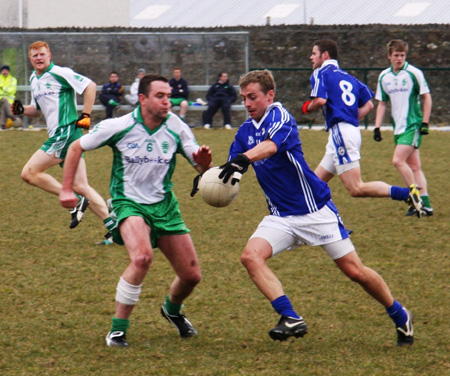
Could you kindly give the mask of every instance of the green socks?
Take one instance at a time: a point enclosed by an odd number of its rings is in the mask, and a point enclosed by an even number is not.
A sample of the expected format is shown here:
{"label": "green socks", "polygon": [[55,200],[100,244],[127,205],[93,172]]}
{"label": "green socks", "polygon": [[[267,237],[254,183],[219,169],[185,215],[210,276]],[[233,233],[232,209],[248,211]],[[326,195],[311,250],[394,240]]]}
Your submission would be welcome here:
{"label": "green socks", "polygon": [[171,302],[170,303],[169,296],[168,294],[165,301],[165,308],[169,315],[179,315],[180,313],[181,307],[182,309],[183,304],[175,304]]}
{"label": "green socks", "polygon": [[117,222],[115,221],[110,217],[109,217],[105,219],[104,218],[103,222],[105,226],[108,230],[108,231],[112,231],[117,225]]}
{"label": "green socks", "polygon": [[423,204],[423,206],[427,208],[431,208],[430,200],[428,195],[425,195],[421,196],[421,197]]}
{"label": "green socks", "polygon": [[130,320],[128,319],[121,319],[114,317],[112,319],[112,323],[111,332],[120,331],[126,333],[126,332],[130,325]]}

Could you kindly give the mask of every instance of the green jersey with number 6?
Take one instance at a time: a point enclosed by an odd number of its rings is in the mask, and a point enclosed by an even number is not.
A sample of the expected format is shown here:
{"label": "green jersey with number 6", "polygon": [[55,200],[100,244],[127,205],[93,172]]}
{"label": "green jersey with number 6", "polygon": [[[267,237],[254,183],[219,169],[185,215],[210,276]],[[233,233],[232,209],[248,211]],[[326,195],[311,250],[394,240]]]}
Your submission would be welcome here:
{"label": "green jersey with number 6", "polygon": [[92,150],[108,144],[113,149],[113,162],[110,186],[110,191],[113,198],[126,197],[142,204],[152,204],[162,201],[167,193],[172,189],[173,184],[171,179],[176,163],[176,154],[180,152],[194,167],[193,153],[197,152],[199,147],[195,138],[188,125],[173,113],[169,113],[163,123],[156,130],[150,130],[144,125],[139,106],[132,112],[119,118],[105,120],[96,125],[92,131],[80,138],[81,146],[84,150]]}

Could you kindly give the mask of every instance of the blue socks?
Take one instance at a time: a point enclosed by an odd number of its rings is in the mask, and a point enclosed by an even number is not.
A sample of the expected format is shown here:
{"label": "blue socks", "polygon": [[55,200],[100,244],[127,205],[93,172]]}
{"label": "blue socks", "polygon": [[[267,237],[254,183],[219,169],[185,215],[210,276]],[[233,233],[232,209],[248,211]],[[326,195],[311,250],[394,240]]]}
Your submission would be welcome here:
{"label": "blue socks", "polygon": [[398,302],[394,300],[394,302],[392,306],[388,308],[386,308],[386,311],[390,317],[394,322],[396,326],[396,327],[400,327],[404,325],[406,322],[408,318],[406,313],[403,309],[403,306]]}
{"label": "blue socks", "polygon": [[409,195],[409,188],[407,188],[396,186],[391,186],[390,189],[390,196],[393,200],[404,201],[408,199]]}
{"label": "blue socks", "polygon": [[295,312],[289,299],[286,295],[282,295],[271,302],[272,306],[278,314],[294,318],[300,318],[300,316]]}

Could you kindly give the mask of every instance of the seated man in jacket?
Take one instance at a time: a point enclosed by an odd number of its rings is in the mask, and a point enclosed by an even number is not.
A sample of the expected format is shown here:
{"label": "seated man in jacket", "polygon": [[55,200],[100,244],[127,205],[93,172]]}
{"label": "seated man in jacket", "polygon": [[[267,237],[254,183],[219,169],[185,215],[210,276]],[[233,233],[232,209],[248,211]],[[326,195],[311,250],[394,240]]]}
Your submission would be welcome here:
{"label": "seated man in jacket", "polygon": [[124,86],[119,83],[119,76],[117,72],[111,71],[109,78],[109,83],[105,84],[102,88],[102,92],[99,96],[100,102],[105,106],[106,110],[106,118],[112,118],[114,109],[118,106],[121,101],[124,90]]}
{"label": "seated man in jacket", "polygon": [[236,90],[234,88],[229,82],[227,73],[221,72],[218,76],[218,81],[210,87],[207,94],[208,108],[203,114],[203,123],[205,129],[210,129],[212,122],[214,116],[220,107],[222,110],[225,129],[232,129],[231,122],[231,104],[236,100],[237,96]]}

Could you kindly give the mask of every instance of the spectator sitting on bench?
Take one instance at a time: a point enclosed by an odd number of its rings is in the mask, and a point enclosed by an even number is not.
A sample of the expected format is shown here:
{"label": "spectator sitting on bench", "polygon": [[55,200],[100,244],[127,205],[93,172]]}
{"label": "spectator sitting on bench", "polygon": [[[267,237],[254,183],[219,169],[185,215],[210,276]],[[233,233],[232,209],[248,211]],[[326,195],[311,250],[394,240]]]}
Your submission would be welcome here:
{"label": "spectator sitting on bench", "polygon": [[119,81],[119,76],[117,72],[111,71],[109,78],[109,83],[105,84],[102,88],[102,92],[99,96],[100,102],[105,106],[106,112],[106,118],[113,118],[113,112],[117,107],[121,101],[123,92],[125,87],[117,81]]}
{"label": "spectator sitting on bench", "polygon": [[208,102],[208,109],[203,114],[203,123],[205,129],[210,129],[214,115],[221,107],[223,115],[225,129],[232,129],[231,122],[231,105],[237,98],[237,94],[235,88],[230,83],[228,79],[228,74],[222,71],[218,76],[218,81],[209,88],[206,98]]}
{"label": "spectator sitting on bench", "polygon": [[172,106],[180,106],[180,112],[179,117],[184,121],[188,108],[189,104],[188,99],[189,93],[188,82],[181,77],[181,68],[175,67],[173,71],[173,78],[168,82],[172,89],[172,94],[170,100]]}
{"label": "spectator sitting on bench", "polygon": [[126,101],[132,105],[132,106],[136,107],[139,101],[138,96],[138,92],[139,84],[141,79],[146,73],[145,69],[142,68],[137,71],[137,75],[134,82],[132,84],[130,88],[130,93],[126,95],[125,96]]}

